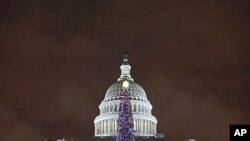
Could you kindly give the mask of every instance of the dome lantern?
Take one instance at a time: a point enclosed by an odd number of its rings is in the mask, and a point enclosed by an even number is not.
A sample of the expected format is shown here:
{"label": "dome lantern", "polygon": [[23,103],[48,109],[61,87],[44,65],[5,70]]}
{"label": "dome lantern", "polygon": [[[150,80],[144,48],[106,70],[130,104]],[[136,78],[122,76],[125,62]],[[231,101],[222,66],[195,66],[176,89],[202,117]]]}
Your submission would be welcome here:
{"label": "dome lantern", "polygon": [[123,61],[123,63],[120,67],[121,71],[121,75],[120,76],[117,80],[117,81],[126,80],[134,81],[135,80],[131,77],[130,73],[131,67],[128,63],[128,55],[126,51],[125,51]]}

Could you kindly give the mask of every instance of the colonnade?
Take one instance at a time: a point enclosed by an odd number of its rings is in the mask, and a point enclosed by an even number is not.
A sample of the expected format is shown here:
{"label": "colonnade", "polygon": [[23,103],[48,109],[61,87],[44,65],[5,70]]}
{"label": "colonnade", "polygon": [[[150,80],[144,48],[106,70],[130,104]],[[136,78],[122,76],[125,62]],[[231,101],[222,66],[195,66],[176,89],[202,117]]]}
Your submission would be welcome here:
{"label": "colonnade", "polygon": [[156,123],[153,122],[149,120],[141,119],[135,119],[134,122],[134,127],[135,131],[139,134],[156,134],[157,130],[156,132]]}
{"label": "colonnade", "polygon": [[[96,123],[95,128],[95,135],[99,136],[103,136],[107,135],[108,136],[112,135],[116,135],[118,127],[117,123],[117,119],[105,119],[107,120],[102,120]],[[156,123],[153,122],[149,120],[143,119],[134,119],[134,128],[136,132],[136,134],[141,135],[155,135],[157,133],[156,128]]]}
{"label": "colonnade", "polygon": [[[132,112],[134,113],[138,113],[151,114],[151,111],[152,107],[146,104],[135,104],[131,103]],[[101,114],[115,113],[119,111],[119,104],[121,103],[114,103],[112,104],[102,105],[100,109]]]}

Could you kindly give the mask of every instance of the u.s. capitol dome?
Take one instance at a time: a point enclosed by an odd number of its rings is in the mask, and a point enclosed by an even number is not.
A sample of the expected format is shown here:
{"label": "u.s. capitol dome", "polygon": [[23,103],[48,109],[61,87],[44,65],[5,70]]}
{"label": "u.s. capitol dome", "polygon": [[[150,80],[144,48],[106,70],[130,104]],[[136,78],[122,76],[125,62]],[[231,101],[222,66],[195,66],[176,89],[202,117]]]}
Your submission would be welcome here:
{"label": "u.s. capitol dome", "polygon": [[95,129],[95,137],[109,137],[116,136],[118,131],[118,126],[117,121],[119,113],[119,108],[122,96],[123,84],[125,81],[128,82],[128,86],[127,90],[129,94],[132,111],[134,125],[135,133],[135,137],[155,137],[157,134],[157,120],[152,114],[152,106],[147,98],[147,96],[143,88],[139,84],[135,82],[133,78],[131,77],[130,72],[131,67],[128,63],[128,57],[126,53],[124,55],[123,63],[120,67],[121,71],[121,75],[120,76],[115,83],[110,86],[106,92],[104,99],[99,106],[100,114],[96,117],[94,121]]}

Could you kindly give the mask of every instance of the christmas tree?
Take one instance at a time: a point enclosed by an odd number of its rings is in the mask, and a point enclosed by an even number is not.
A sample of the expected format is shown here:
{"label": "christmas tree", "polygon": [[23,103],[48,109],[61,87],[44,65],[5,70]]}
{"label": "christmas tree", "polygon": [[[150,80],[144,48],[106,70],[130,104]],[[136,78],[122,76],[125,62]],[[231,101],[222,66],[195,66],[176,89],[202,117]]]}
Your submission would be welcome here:
{"label": "christmas tree", "polygon": [[118,121],[118,134],[116,138],[116,141],[134,141],[135,139],[134,132],[134,126],[132,117],[131,106],[129,99],[129,95],[127,91],[125,90],[123,94],[123,96],[120,105]]}

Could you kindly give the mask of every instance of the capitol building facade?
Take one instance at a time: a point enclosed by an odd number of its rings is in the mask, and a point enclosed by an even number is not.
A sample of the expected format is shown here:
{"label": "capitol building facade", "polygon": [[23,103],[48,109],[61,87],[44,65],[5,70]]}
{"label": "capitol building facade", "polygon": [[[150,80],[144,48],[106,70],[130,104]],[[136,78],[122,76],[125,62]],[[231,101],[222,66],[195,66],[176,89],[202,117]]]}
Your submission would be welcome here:
{"label": "capitol building facade", "polygon": [[122,96],[123,88],[123,83],[126,81],[128,84],[127,92],[129,93],[130,102],[132,111],[134,125],[135,135],[137,137],[156,137],[157,133],[157,119],[152,114],[152,109],[153,107],[148,99],[146,94],[143,88],[137,83],[133,79],[130,74],[131,67],[128,63],[128,57],[126,53],[124,55],[123,63],[120,67],[121,71],[121,75],[120,76],[115,83],[110,86],[106,92],[104,99],[99,106],[100,114],[95,118],[94,123],[95,127],[94,136],[97,137],[116,137],[118,130],[118,125],[117,121],[119,113],[119,108]]}

